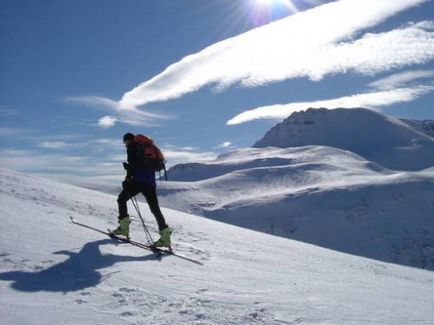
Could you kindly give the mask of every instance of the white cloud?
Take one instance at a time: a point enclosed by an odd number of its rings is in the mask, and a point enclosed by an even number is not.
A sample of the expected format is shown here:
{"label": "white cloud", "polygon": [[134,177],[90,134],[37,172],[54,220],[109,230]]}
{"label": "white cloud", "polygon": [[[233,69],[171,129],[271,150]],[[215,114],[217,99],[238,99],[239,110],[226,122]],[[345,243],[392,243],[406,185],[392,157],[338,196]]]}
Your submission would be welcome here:
{"label": "white cloud", "polygon": [[381,79],[373,82],[368,85],[372,88],[382,90],[387,90],[394,89],[399,87],[404,86],[416,80],[424,78],[430,78],[434,77],[434,70],[413,70],[411,71],[407,71],[391,75]]}
{"label": "white cloud", "polygon": [[406,27],[378,34],[366,34],[361,38],[353,42],[342,43],[325,47],[321,53],[320,61],[313,61],[313,65],[311,68],[310,76],[318,79],[322,78],[325,74],[336,73],[343,73],[351,70],[366,75],[374,75],[381,72],[416,64],[422,64],[434,59],[434,31],[430,29],[425,29],[424,24],[413,24]]}
{"label": "white cloud", "polygon": [[235,125],[258,119],[281,119],[285,118],[294,112],[305,110],[309,108],[320,108],[322,107],[331,109],[336,108],[350,108],[361,107],[374,108],[393,105],[393,104],[412,101],[430,92],[434,91],[434,85],[420,85],[418,86],[410,87],[374,92],[364,93],[332,99],[307,102],[301,102],[277,105],[264,106],[243,112],[234,117],[227,122],[228,125]]}
{"label": "white cloud", "polygon": [[177,98],[187,93],[195,91],[207,84],[214,84],[219,91],[235,83],[250,87],[260,86],[270,83],[298,77],[307,77],[313,80],[319,80],[327,75],[352,71],[363,74],[373,74],[412,64],[423,63],[434,58],[434,35],[431,22],[425,22],[378,34],[367,34],[357,40],[352,40],[359,32],[376,25],[399,12],[427,1],[423,0],[342,0],[325,4],[291,16],[212,45],[197,53],[187,56],[166,68],[163,72],[125,93],[119,103],[119,107],[128,110],[153,102]]}
{"label": "white cloud", "polygon": [[116,123],[117,119],[114,117],[110,116],[104,116],[98,120],[98,126],[100,126],[102,128],[107,128],[111,127]]}
{"label": "white cloud", "polygon": [[99,119],[97,125],[102,128],[108,128],[114,126],[116,122],[118,122],[136,126],[158,126],[157,121],[174,118],[171,116],[158,114],[133,108],[127,109],[123,109],[119,104],[119,103],[113,100],[96,96],[78,96],[76,97],[66,97],[64,100],[69,103],[79,104],[97,108],[102,110],[109,111],[111,115],[106,115]]}
{"label": "white cloud", "polygon": [[215,147],[217,149],[221,149],[228,148],[233,145],[233,143],[229,141],[226,141],[222,143]]}

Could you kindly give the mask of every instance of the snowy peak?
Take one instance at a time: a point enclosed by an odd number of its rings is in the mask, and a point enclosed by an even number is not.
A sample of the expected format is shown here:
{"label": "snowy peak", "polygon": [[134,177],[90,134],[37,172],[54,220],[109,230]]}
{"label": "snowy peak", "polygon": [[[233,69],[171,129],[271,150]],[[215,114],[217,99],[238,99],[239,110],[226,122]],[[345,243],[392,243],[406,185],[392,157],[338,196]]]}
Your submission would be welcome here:
{"label": "snowy peak", "polygon": [[364,108],[347,109],[341,108],[330,110],[323,108],[319,109],[309,109],[305,111],[294,113],[282,122],[270,129],[262,139],[255,143],[253,147],[258,148],[271,146],[278,147],[297,147],[311,145],[324,145],[351,151],[391,169],[406,170],[415,170],[427,168],[434,165],[434,139],[421,131],[430,130],[431,124],[404,121]]}

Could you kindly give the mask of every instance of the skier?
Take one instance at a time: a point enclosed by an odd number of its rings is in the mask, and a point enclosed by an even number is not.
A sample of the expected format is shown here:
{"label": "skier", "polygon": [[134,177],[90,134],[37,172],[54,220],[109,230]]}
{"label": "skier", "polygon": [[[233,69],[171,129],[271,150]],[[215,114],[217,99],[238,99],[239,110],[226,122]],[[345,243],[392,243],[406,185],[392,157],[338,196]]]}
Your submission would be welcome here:
{"label": "skier", "polygon": [[131,133],[127,133],[122,137],[127,150],[127,159],[128,163],[124,163],[124,167],[128,173],[123,183],[123,189],[119,195],[117,200],[118,204],[119,214],[118,219],[119,227],[110,233],[116,235],[123,235],[129,237],[129,228],[130,220],[127,208],[127,201],[136,195],[141,192],[145,197],[150,208],[158,224],[160,237],[154,244],[155,247],[170,247],[171,243],[171,237],[172,229],[166,224],[165,219],[160,209],[157,196],[155,174],[154,169],[146,162],[142,145],[137,141],[135,141],[136,136]]}

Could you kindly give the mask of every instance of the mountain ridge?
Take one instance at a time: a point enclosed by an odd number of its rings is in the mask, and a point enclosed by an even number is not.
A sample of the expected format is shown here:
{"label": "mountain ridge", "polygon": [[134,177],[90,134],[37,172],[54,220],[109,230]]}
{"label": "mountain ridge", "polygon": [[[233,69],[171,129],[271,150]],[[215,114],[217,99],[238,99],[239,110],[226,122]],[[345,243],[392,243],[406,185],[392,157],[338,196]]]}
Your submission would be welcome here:
{"label": "mountain ridge", "polygon": [[296,112],[270,129],[265,135],[252,146],[258,148],[270,146],[279,147],[299,147],[309,145],[324,145],[351,151],[362,156],[387,168],[398,170],[418,170],[434,166],[434,138],[422,132],[424,123],[408,120],[404,121],[375,111],[363,108],[356,108],[348,109],[344,108],[328,109],[324,108],[316,109],[310,109],[304,111]]}
{"label": "mountain ridge", "polygon": [[[161,201],[163,205],[232,224],[345,252],[391,262],[434,270],[433,246],[426,234],[434,235],[434,223],[430,214],[434,200],[434,165],[434,139],[414,128],[411,123],[420,128],[421,124],[414,121],[404,121],[370,110],[360,108],[356,109],[316,110],[312,109],[294,114],[275,126],[251,148],[235,150],[221,155],[214,160],[202,163],[177,165],[169,170],[169,177],[173,182],[160,182]],[[358,228],[367,227],[368,239]],[[321,231],[326,230],[336,241]]]}

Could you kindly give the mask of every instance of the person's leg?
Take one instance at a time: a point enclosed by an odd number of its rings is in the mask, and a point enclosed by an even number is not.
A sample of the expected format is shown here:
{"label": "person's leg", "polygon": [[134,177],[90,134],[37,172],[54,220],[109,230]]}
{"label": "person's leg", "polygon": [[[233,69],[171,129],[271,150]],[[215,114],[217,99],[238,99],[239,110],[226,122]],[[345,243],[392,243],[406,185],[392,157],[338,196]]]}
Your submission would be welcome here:
{"label": "person's leg", "polygon": [[124,183],[123,189],[119,195],[117,201],[118,204],[119,218],[120,219],[124,218],[128,216],[127,201],[129,200],[140,192],[140,190],[136,183],[134,181],[130,181]]}
{"label": "person's leg", "polygon": [[142,188],[142,192],[146,199],[151,211],[155,218],[158,224],[159,230],[161,231],[166,228],[168,227],[165,221],[165,219],[160,209],[156,191],[156,188],[152,186],[143,186]]}
{"label": "person's leg", "polygon": [[156,188],[152,186],[143,186],[142,192],[145,196],[150,209],[154,216],[158,224],[159,229],[159,233],[161,237],[154,243],[155,247],[166,247],[171,248],[171,240],[170,235],[171,237],[172,230],[166,223],[164,217],[161,212],[158,201],[156,190]]}
{"label": "person's leg", "polygon": [[140,192],[138,185],[131,181],[132,182],[123,182],[123,189],[119,195],[117,200],[118,204],[119,215],[118,217],[119,227],[110,233],[114,235],[123,235],[129,237],[129,227],[130,221],[128,213],[127,205],[127,201],[134,196]]}
{"label": "person's leg", "polygon": [[120,193],[117,200],[118,206],[119,215],[119,219],[121,219],[129,215],[128,214],[127,202],[130,198],[130,197],[127,190],[124,188]]}

